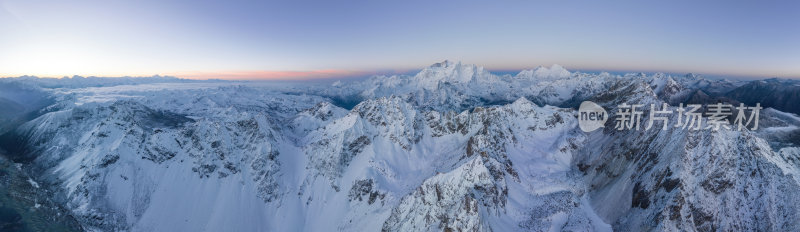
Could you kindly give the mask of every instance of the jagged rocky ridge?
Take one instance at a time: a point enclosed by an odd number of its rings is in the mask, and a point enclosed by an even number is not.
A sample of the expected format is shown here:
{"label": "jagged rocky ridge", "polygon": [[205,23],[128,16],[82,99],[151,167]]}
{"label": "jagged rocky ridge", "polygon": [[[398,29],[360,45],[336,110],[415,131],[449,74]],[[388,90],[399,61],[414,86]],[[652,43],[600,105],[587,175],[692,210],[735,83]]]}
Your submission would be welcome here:
{"label": "jagged rocky ridge", "polygon": [[[748,230],[797,231],[798,187],[797,116],[772,109],[764,110],[762,130],[754,131],[689,131],[680,129],[637,131],[615,131],[611,119],[603,130],[587,133],[579,131],[574,106],[585,100],[593,100],[612,112],[623,102],[676,104],[698,100],[697,93],[719,96],[743,84],[725,80],[710,80],[694,75],[681,76],[633,74],[623,76],[570,72],[559,66],[522,71],[517,76],[497,76],[477,66],[447,61],[433,65],[412,76],[375,77],[364,81],[292,88],[235,83],[154,84],[82,88],[41,89],[51,102],[32,118],[4,136],[4,148],[45,188],[53,190],[53,199],[63,205],[85,230],[246,230],[311,231],[330,230],[403,231],[436,230],[452,231],[639,230]],[[349,110],[334,104],[348,98],[362,101]]]}

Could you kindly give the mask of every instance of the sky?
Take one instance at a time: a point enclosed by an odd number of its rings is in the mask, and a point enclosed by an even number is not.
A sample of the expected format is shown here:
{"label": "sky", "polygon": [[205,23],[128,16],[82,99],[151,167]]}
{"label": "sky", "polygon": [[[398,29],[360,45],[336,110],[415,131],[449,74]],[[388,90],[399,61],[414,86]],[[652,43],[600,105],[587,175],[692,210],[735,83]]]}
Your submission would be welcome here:
{"label": "sky", "polygon": [[686,73],[762,78],[773,77],[800,78],[800,1],[469,1],[226,1],[78,0],[72,1],[0,0],[0,76],[32,75],[45,77],[80,76],[149,76],[157,74],[200,79],[292,79],[361,76],[376,74],[404,73],[447,59],[483,66],[490,70],[518,70],[559,64],[571,70],[590,70]]}

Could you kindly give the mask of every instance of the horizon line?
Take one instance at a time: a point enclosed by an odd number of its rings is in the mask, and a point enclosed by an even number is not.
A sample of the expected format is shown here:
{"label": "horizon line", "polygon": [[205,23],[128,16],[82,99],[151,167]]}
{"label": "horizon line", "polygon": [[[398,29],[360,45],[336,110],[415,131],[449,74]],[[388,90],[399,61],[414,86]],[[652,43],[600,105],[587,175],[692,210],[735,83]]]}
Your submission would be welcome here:
{"label": "horizon line", "polygon": [[[215,71],[192,71],[155,73],[151,75],[139,73],[130,75],[124,74],[100,74],[82,75],[78,74],[68,75],[52,75],[12,74],[0,74],[0,78],[13,78],[26,77],[49,78],[57,79],[79,77],[89,78],[90,77],[113,78],[172,77],[193,80],[222,80],[241,81],[300,80],[348,79],[359,78],[366,78],[376,76],[413,75],[429,66],[420,68],[400,69],[366,69],[360,70],[326,69],[303,71],[259,70]],[[800,80],[800,76],[779,76],[723,73],[686,71],[621,69],[617,68],[602,69],[594,68],[574,68],[562,65],[567,71],[585,73],[601,73],[605,72],[616,75],[622,75],[636,73],[643,73],[650,74],[661,73],[681,76],[687,74],[697,74],[705,77],[756,80],[776,78]],[[513,76],[524,70],[532,70],[542,67],[549,68],[556,64],[548,66],[541,65],[533,68],[529,67],[520,69],[514,68],[488,68],[484,66],[476,65],[483,68],[493,74],[500,76],[509,74]]]}

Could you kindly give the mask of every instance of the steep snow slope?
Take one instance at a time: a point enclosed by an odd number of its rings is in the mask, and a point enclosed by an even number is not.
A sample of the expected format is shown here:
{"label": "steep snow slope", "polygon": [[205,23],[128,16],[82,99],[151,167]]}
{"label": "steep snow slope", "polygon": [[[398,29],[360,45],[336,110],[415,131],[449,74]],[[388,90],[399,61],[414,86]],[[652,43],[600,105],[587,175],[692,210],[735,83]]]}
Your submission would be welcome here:
{"label": "steep snow slope", "polygon": [[[671,127],[666,130],[632,131],[613,131],[614,122],[608,121],[605,130],[591,133],[581,153],[577,167],[583,172],[590,188],[595,210],[618,230],[656,230],[661,231],[684,230],[755,230],[788,231],[797,230],[797,213],[800,199],[792,194],[800,186],[789,176],[783,175],[782,170],[790,171],[797,165],[780,159],[767,143],[750,131],[710,130],[694,131]],[[599,96],[595,100],[614,111],[618,102],[645,102],[649,99],[659,105],[661,101],[654,97],[654,92],[648,85],[632,84],[632,88],[611,89],[607,94],[613,96]],[[669,121],[676,122],[674,116]],[[614,99],[609,102],[602,99]]]}
{"label": "steep snow slope", "polygon": [[[84,97],[80,90],[68,99],[77,99],[72,105],[45,115],[24,125],[17,133],[35,145],[37,156],[30,168],[44,174],[40,177],[47,183],[60,187],[67,199],[66,203],[88,228],[105,230],[131,228],[169,228],[224,229],[231,220],[240,221],[243,215],[218,216],[219,212],[232,212],[253,205],[248,199],[262,201],[261,211],[267,211],[268,204],[289,191],[279,189],[280,155],[285,137],[275,131],[280,122],[276,115],[295,114],[304,108],[309,108],[321,100],[313,97],[287,96],[277,98],[273,95],[236,87],[224,87],[216,90],[198,89],[192,90],[148,91],[130,90],[102,92],[98,91]],[[164,217],[164,213],[186,216],[186,220]],[[243,229],[258,229],[258,224],[245,224]],[[272,107],[279,107],[282,112],[269,112]],[[196,211],[191,209],[201,204],[204,210]],[[263,214],[252,214],[251,219],[260,218]]]}
{"label": "steep snow slope", "polygon": [[[291,87],[254,83],[154,83],[50,90],[55,103],[7,136],[25,148],[16,150],[23,166],[42,187],[54,191],[54,201],[66,207],[83,227],[90,230],[293,231],[440,231],[494,231],[725,230],[797,231],[798,199],[798,153],[791,133],[778,135],[769,131],[795,131],[799,123],[797,116],[772,109],[764,110],[764,127],[756,131],[691,131],[680,129],[617,132],[611,119],[603,130],[587,133],[578,130],[575,106],[588,99],[598,103],[612,113],[620,103],[657,104],[683,102],[687,93],[731,88],[725,81],[709,81],[697,76],[587,74],[569,71],[557,65],[522,71],[517,76],[497,76],[478,66],[447,61],[429,66],[413,76],[374,77],[364,81]],[[349,110],[335,104],[342,100],[365,99]]]}
{"label": "steep snow slope", "polygon": [[[559,213],[558,223],[575,226],[604,225],[581,200],[584,190],[576,183],[570,167],[571,153],[575,145],[575,121],[570,110],[538,107],[524,99],[503,107],[478,108],[471,112],[421,112],[398,96],[364,101],[348,113],[313,96],[269,95],[259,99],[260,92],[241,87],[222,87],[217,89],[163,90],[146,91],[126,89],[87,92],[77,91],[70,98],[76,103],[27,123],[17,132],[33,144],[38,155],[29,168],[42,171],[44,183],[62,191],[67,198],[65,203],[86,227],[103,230],[138,229],[286,229],[319,230],[323,228],[401,228],[387,219],[417,215],[394,208],[411,204],[418,189],[432,184],[446,192],[436,198],[446,205],[468,201],[474,205],[462,212],[477,218],[482,213],[481,226],[501,226],[513,221],[512,227],[546,225]],[[457,224],[458,215],[445,215],[446,208],[433,207],[425,214],[434,214],[435,220],[419,226],[434,228],[470,228],[473,224]],[[531,202],[549,202],[550,194],[556,194],[577,204],[556,212],[539,212]],[[270,113],[268,106],[275,102],[296,106],[295,112]],[[478,175],[484,184],[462,184],[462,175]],[[576,212],[578,216],[564,217],[565,212]],[[377,218],[364,218],[367,212]],[[441,176],[456,176],[446,181]],[[169,95],[189,96],[178,99]],[[548,186],[545,191],[535,185]],[[236,212],[246,210],[246,216]]]}

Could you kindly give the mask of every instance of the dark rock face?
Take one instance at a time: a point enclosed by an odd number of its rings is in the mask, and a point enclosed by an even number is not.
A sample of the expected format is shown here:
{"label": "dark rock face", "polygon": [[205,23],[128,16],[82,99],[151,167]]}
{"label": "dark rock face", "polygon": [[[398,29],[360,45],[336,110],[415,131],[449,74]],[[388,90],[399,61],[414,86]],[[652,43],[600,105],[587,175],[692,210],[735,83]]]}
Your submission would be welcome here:
{"label": "dark rock face", "polygon": [[[769,191],[764,188],[797,189],[799,185],[791,177],[780,174],[781,170],[770,158],[774,153],[766,142],[749,131],[688,131],[672,128],[662,131],[618,131],[608,124],[602,134],[592,134],[581,150],[576,167],[586,178],[594,201],[592,206],[617,230],[645,230],[668,231],[690,228],[703,231],[714,230],[794,230],[798,228],[791,221],[798,219],[794,212],[798,210],[798,198],[785,196],[785,191]],[[609,91],[606,97],[597,99],[599,103],[611,109],[620,102],[643,102],[641,95],[632,92],[648,93],[645,85],[643,90],[626,88],[622,91]],[[630,202],[630,209],[623,204],[613,204],[613,200]],[[781,210],[775,211],[769,205],[784,205]],[[698,97],[694,99],[704,102],[713,98],[702,100]]]}
{"label": "dark rock face", "polygon": [[350,162],[355,156],[363,151],[366,146],[370,145],[371,141],[367,136],[362,135],[351,142],[344,148],[340,157],[340,165],[344,167],[348,166]]}
{"label": "dark rock face", "polygon": [[386,197],[386,193],[380,192],[377,187],[375,182],[371,179],[366,179],[362,180],[359,180],[354,183],[348,195],[350,201],[366,201],[370,205],[374,203],[378,200],[382,200]]}
{"label": "dark rock face", "polygon": [[759,102],[762,107],[771,107],[786,112],[800,114],[800,86],[800,81],[780,79],[769,79],[761,81],[752,81],[725,94],[726,96],[744,103],[748,105],[754,105]]}

